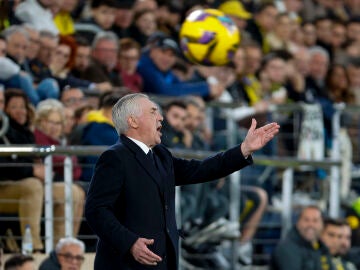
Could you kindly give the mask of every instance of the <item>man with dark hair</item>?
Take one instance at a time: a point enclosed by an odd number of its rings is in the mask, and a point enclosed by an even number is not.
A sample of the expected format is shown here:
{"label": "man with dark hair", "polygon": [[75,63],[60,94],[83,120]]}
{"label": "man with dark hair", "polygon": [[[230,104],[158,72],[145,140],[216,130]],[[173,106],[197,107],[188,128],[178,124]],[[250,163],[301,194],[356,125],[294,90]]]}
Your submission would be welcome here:
{"label": "man with dark hair", "polygon": [[291,229],[286,237],[278,245],[275,250],[271,260],[271,269],[276,270],[312,270],[331,269],[332,262],[328,250],[320,240],[320,235],[323,228],[323,220],[321,210],[316,206],[307,206],[302,210],[295,226]]}
{"label": "man with dark hair", "polygon": [[350,262],[345,260],[343,257],[348,251],[350,247],[351,229],[346,220],[340,219],[332,219],[330,218],[325,220],[324,224],[324,228],[321,235],[321,239],[328,249],[331,256],[332,264],[333,262],[334,269],[351,270],[357,270],[354,264]]}
{"label": "man with dark hair", "polygon": [[6,261],[4,266],[4,270],[31,270],[35,269],[34,260],[35,259],[31,256],[20,254],[16,254],[11,257]]}

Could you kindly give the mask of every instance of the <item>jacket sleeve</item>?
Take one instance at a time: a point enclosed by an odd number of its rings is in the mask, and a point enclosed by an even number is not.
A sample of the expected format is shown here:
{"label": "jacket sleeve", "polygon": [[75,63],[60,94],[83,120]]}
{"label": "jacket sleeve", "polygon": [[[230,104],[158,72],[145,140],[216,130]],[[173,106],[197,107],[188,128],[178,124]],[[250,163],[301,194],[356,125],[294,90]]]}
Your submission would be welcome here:
{"label": "jacket sleeve", "polygon": [[139,237],[134,233],[129,230],[119,222],[114,213],[114,206],[123,188],[123,181],[122,177],[124,169],[114,150],[106,150],[100,157],[96,165],[94,174],[89,188],[85,208],[85,215],[88,223],[93,230],[99,237],[102,241],[111,246],[122,255],[125,255]]}
{"label": "jacket sleeve", "polygon": [[243,155],[240,149],[240,145],[238,145],[224,152],[221,152],[211,157],[209,157],[201,161],[197,160],[187,160],[183,159],[173,158],[174,169],[176,185],[184,185],[189,184],[200,183],[215,180],[226,176],[247,166],[253,163],[252,157],[251,156],[246,159]]}

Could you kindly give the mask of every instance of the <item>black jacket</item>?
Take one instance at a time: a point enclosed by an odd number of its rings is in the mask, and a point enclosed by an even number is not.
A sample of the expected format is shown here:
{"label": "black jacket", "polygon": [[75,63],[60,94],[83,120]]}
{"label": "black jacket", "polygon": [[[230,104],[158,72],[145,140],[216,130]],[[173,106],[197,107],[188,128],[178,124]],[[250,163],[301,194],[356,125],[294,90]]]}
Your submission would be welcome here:
{"label": "black jacket", "polygon": [[52,251],[49,255],[41,264],[39,268],[39,270],[61,270],[61,265],[60,265],[56,255],[55,251]]}
{"label": "black jacket", "polygon": [[[158,145],[153,148],[158,170],[138,145],[125,136],[121,136],[119,143],[111,147],[99,157],[90,186],[86,202],[85,213],[88,223],[99,238],[95,260],[95,270],[119,270],[167,269],[176,270],[178,263],[178,241],[179,235],[175,218],[175,186],[205,182],[223,177],[252,163],[252,158],[244,159],[239,145],[227,151],[201,161],[180,159],[172,156],[170,152],[162,145]],[[139,237],[154,239],[155,243],[148,248],[163,258],[163,262],[154,267],[145,266],[136,262],[130,253],[130,249]],[[169,260],[168,265],[165,260]]]}
{"label": "black jacket", "polygon": [[297,229],[295,225],[289,232],[285,239],[280,242],[276,248],[272,256],[271,261],[271,270],[321,270],[325,269],[330,270],[335,270],[332,265],[330,255],[326,247],[320,241],[318,250],[314,248],[311,243],[302,238]]}

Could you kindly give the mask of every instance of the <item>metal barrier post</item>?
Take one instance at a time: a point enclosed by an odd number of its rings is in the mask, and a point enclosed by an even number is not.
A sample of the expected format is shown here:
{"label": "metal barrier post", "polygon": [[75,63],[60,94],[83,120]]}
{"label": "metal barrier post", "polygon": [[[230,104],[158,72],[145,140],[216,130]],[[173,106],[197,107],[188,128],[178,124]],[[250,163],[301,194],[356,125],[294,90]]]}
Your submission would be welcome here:
{"label": "metal barrier post", "polygon": [[64,200],[65,206],[65,217],[64,215],[65,223],[65,236],[68,237],[72,237],[73,235],[73,208],[72,210],[73,202],[72,190],[73,178],[73,165],[71,157],[67,156],[66,157],[64,161],[64,186],[65,202]]}
{"label": "metal barrier post", "polygon": [[292,215],[292,202],[293,180],[293,175],[294,171],[293,168],[288,168],[283,172],[282,189],[282,209],[283,207],[282,216],[282,221],[281,238],[284,238],[286,234],[291,227],[292,221],[291,219]]}
{"label": "metal barrier post", "polygon": [[53,250],[53,196],[52,177],[53,179],[52,155],[47,155],[49,156],[46,156],[44,161],[45,169],[45,179],[44,183],[45,197],[45,203],[44,201],[45,207],[45,250],[47,254]]}
{"label": "metal barrier post", "polygon": [[[339,216],[340,212],[340,170],[339,166],[331,166],[330,175],[330,187],[329,210],[329,215],[335,218]],[[340,119],[341,113],[344,107],[340,105],[336,106],[335,104],[335,112],[332,119],[332,143],[331,160],[340,160],[340,147],[339,143],[340,123]]]}

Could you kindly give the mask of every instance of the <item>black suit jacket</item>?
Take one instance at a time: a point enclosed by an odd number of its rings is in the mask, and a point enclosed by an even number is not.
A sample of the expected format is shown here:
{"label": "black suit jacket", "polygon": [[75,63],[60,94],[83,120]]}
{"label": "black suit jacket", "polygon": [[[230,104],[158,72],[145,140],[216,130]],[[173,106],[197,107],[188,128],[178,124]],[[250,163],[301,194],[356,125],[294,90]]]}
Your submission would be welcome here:
{"label": "black suit jacket", "polygon": [[[107,150],[99,157],[90,186],[86,202],[85,213],[88,223],[97,235],[99,239],[95,261],[95,269],[100,270],[123,269],[177,269],[178,261],[178,232],[175,219],[175,185],[182,185],[198,183],[219,179],[252,163],[252,158],[244,159],[239,146],[201,161],[180,159],[172,156],[170,152],[162,145],[158,145],[153,148],[157,161],[158,171],[152,162],[136,144],[128,138],[122,135],[118,143]],[[156,240],[149,248],[165,260],[156,266],[145,266],[136,262],[130,253],[130,249],[139,237]],[[172,258],[170,262],[166,265],[167,258]]]}

